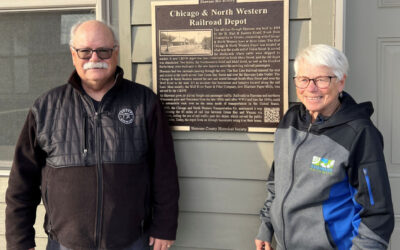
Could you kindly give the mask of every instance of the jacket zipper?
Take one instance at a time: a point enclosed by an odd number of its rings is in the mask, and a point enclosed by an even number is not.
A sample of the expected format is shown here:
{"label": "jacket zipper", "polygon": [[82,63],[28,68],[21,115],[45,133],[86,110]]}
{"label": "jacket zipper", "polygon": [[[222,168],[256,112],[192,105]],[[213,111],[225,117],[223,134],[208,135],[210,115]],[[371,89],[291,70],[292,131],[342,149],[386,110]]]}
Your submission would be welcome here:
{"label": "jacket zipper", "polygon": [[[100,113],[96,112],[95,115],[95,131],[96,155],[97,161],[96,165],[97,169],[97,182],[98,186],[97,199],[97,215],[95,235],[96,248],[100,247],[101,234],[102,226],[101,227],[102,220],[102,211],[103,201],[102,199],[103,191],[102,187],[103,183],[103,174],[101,160],[101,128],[100,130],[101,124]],[[99,105],[99,109],[100,111],[100,107]]]}
{"label": "jacket zipper", "polygon": [[287,198],[293,187],[294,183],[294,164],[295,160],[298,150],[301,146],[307,139],[309,135],[311,127],[312,127],[312,123],[310,123],[309,127],[308,127],[306,135],[304,138],[296,148],[293,155],[292,159],[291,174],[291,180],[289,188],[284,197],[282,201],[281,212],[283,227],[283,241],[284,249],[287,249],[286,245],[285,234],[285,227],[284,208],[284,204]]}
{"label": "jacket zipper", "polygon": [[[84,97],[89,104],[91,112],[95,114],[93,118],[94,120],[94,139],[95,143],[93,153],[94,151],[96,159],[97,181],[97,210],[95,228],[94,239],[95,249],[100,248],[102,224],[102,218],[103,196],[103,176],[101,156],[101,112],[102,101],[98,106],[98,110],[96,111],[93,103],[91,99],[87,95],[87,98]],[[83,146],[84,144],[83,152],[83,156],[86,157],[87,155],[87,144],[88,144],[86,136],[86,131],[87,121],[84,121],[83,125],[85,128],[84,135],[84,139]]]}
{"label": "jacket zipper", "polygon": [[[87,98],[90,104],[91,110],[95,114],[94,118],[95,140],[96,166],[97,170],[97,190],[98,188],[97,197],[97,210],[95,230],[95,247],[96,249],[100,248],[101,237],[102,225],[103,189],[103,176],[101,154],[101,119],[102,105],[103,101],[109,92],[107,92],[100,102],[96,111],[93,103],[90,97]],[[85,143],[84,154],[88,153],[87,152],[87,141],[85,137]],[[119,76],[116,76],[114,83],[115,85]]]}

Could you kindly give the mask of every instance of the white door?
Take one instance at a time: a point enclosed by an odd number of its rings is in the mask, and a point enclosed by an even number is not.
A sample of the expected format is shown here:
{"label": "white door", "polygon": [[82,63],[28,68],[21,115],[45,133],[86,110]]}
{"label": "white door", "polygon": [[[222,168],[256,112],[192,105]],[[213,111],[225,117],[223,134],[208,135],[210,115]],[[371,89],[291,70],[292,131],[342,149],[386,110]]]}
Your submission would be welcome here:
{"label": "white door", "polygon": [[394,232],[391,239],[390,250],[400,250],[400,130],[400,15],[400,0],[352,0],[346,2],[346,14],[345,25],[346,29],[345,40],[345,52],[349,59],[350,69],[346,89],[358,102],[371,100],[375,109],[373,119],[378,128],[382,132],[385,142],[385,155],[388,168],[396,219]]}

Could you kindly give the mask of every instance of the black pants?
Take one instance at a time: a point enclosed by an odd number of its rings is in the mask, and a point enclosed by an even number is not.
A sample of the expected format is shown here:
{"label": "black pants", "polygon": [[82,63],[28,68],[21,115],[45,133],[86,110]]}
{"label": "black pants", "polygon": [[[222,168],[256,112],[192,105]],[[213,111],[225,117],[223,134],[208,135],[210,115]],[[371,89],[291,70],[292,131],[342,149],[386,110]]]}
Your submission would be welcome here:
{"label": "black pants", "polygon": [[[127,247],[119,250],[150,250],[149,243],[149,236],[146,234],[144,234],[130,246]],[[46,249],[47,250],[74,250],[63,246],[56,241],[49,238],[48,239],[48,243]]]}

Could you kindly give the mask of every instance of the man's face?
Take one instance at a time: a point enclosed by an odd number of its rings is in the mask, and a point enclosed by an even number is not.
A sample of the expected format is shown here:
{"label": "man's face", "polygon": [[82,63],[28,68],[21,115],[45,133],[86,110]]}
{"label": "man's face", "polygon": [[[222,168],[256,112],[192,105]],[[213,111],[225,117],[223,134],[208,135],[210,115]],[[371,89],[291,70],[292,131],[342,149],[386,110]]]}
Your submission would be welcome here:
{"label": "man's face", "polygon": [[[82,24],[78,27],[75,34],[71,51],[73,63],[82,81],[83,87],[89,88],[95,91],[101,90],[108,87],[114,83],[114,76],[118,60],[118,47],[115,48],[110,58],[106,59],[100,58],[97,52],[93,52],[90,58],[86,59],[81,59],[75,49],[111,49],[115,46],[113,37],[111,31],[104,24],[94,21],[90,21]],[[108,68],[93,68],[85,69],[85,64],[90,63],[101,63],[99,62],[105,63]]]}

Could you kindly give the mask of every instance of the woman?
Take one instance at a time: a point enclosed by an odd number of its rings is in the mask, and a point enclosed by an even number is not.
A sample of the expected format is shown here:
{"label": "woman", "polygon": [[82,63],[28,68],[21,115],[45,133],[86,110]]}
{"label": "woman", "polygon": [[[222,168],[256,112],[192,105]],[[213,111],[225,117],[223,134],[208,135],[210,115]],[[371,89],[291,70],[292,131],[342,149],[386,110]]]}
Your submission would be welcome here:
{"label": "woman", "polygon": [[274,233],[278,249],[386,249],[394,226],[394,219],[390,188],[383,152],[383,137],[370,120],[373,110],[371,102],[357,104],[349,94],[343,91],[345,86],[348,62],[344,54],[336,49],[326,45],[314,45],[307,48],[296,57],[294,65],[295,73],[294,81],[298,98],[302,103],[291,107],[281,121],[275,134],[274,161],[268,180],[268,197],[260,213],[262,222],[255,241],[257,249],[271,249],[270,243]]}

